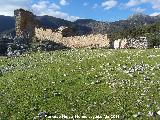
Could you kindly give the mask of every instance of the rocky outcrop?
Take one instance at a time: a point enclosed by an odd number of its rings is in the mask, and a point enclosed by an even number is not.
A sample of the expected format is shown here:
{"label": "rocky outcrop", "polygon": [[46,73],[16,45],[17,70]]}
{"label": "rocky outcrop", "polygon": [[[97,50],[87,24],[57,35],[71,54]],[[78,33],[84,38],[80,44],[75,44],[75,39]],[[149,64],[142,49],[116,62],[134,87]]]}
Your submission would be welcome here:
{"label": "rocky outcrop", "polygon": [[15,23],[16,25],[16,29],[15,27],[16,31],[16,37],[19,38],[29,39],[33,37],[35,34],[35,21],[33,13],[22,9],[17,9],[19,10],[15,10],[14,12],[16,23]]}

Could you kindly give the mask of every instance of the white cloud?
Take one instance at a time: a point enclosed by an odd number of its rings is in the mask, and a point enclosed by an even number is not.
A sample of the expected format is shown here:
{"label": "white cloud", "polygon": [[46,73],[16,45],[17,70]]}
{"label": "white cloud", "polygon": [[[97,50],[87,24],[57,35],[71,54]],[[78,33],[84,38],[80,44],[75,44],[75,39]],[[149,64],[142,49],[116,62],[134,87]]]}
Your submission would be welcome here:
{"label": "white cloud", "polygon": [[160,9],[160,0],[153,0],[152,3],[153,4],[152,8],[155,9]]}
{"label": "white cloud", "polygon": [[140,4],[141,4],[141,0],[129,0],[128,4],[127,2],[126,5],[127,7],[131,7],[136,6]]}
{"label": "white cloud", "polygon": [[41,1],[38,3],[36,3],[32,5],[32,8],[35,10],[37,10],[37,12],[41,12],[41,10],[46,10],[46,8],[53,10],[53,11],[61,9],[59,8],[61,7],[55,4],[56,3],[51,3],[48,1]]}
{"label": "white cloud", "polygon": [[5,1],[1,0],[0,1],[0,13],[1,15],[12,16],[14,15],[14,10],[17,9],[21,8],[28,9],[29,9],[29,5],[31,4],[31,0],[3,0]]}
{"label": "white cloud", "polygon": [[107,10],[108,10],[116,6],[118,3],[116,0],[108,0],[102,3],[102,7]]}
{"label": "white cloud", "polygon": [[[45,0],[40,0],[36,3],[33,3],[33,0],[3,0],[5,1],[1,0],[0,1],[0,13],[1,15],[12,16],[14,15],[14,10],[17,9],[21,8],[33,11],[35,13],[33,14],[40,15],[48,15],[64,19],[71,21],[75,21],[75,20],[79,19],[79,17],[73,16],[68,15],[67,13],[63,12],[60,11],[61,7],[53,2]],[[65,5],[68,4],[65,0],[61,0],[61,5]]]}
{"label": "white cloud", "polygon": [[147,3],[151,4],[153,9],[160,9],[160,0],[130,0],[125,4],[127,8],[128,7],[132,7],[136,6]]}
{"label": "white cloud", "polygon": [[64,6],[70,4],[65,0],[60,0],[59,4],[60,2],[60,5]]}
{"label": "white cloud", "polygon": [[89,5],[90,4],[86,2],[82,4],[84,5],[83,6],[85,7]]}
{"label": "white cloud", "polygon": [[59,18],[66,19],[64,20],[74,21],[80,18],[76,16],[71,16],[67,14],[69,13],[62,12],[60,11],[61,7],[54,3],[49,1],[39,1],[39,2],[32,5],[31,7],[34,13],[35,14],[41,16],[46,15],[53,16]]}
{"label": "white cloud", "polygon": [[160,12],[157,12],[150,14],[150,16],[155,16],[160,15]]}
{"label": "white cloud", "polygon": [[131,10],[137,13],[143,13],[146,9],[138,7],[139,8],[134,8]]}
{"label": "white cloud", "polygon": [[95,3],[92,8],[95,9],[99,6],[97,5],[99,4]]}

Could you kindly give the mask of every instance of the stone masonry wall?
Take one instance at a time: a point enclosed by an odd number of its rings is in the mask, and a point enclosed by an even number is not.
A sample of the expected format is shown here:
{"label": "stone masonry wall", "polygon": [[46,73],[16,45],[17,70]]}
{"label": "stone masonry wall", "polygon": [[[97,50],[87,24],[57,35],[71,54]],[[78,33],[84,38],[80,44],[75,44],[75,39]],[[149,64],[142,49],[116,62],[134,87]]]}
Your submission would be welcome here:
{"label": "stone masonry wall", "polygon": [[41,41],[49,40],[53,41],[57,43],[61,43],[65,46],[71,48],[80,48],[84,47],[95,48],[105,47],[109,47],[109,40],[106,33],[106,35],[99,34],[95,35],[92,34],[84,36],[77,36],[67,37],[63,37],[62,33],[59,29],[59,31],[52,31],[51,29],[35,28],[35,36]]}
{"label": "stone masonry wall", "polygon": [[28,38],[32,38],[34,36],[35,32],[35,22],[33,13],[22,9],[17,9],[19,10],[15,10],[14,12],[16,23],[16,35],[17,37]]}
{"label": "stone masonry wall", "polygon": [[107,36],[108,35],[96,34],[98,35],[89,34],[91,35],[82,36],[78,36],[64,37],[65,35],[63,34],[68,33],[72,35],[72,34],[69,28],[63,27],[63,26],[58,29],[55,31],[53,31],[50,29],[36,28],[36,21],[34,18],[34,17],[33,13],[22,9],[19,9],[14,11],[15,18],[16,22],[16,35],[15,39],[16,43],[29,43],[32,41],[27,41],[34,37],[38,38],[40,42],[45,41],[52,41],[56,43],[61,44],[67,47],[72,48],[90,47],[91,48],[105,47],[109,47],[109,40]]}
{"label": "stone masonry wall", "polygon": [[149,43],[146,37],[138,37],[140,38],[135,38],[123,39],[119,39],[114,41],[114,48],[116,49],[123,48],[121,49],[126,48],[132,48],[145,49],[149,47]]}

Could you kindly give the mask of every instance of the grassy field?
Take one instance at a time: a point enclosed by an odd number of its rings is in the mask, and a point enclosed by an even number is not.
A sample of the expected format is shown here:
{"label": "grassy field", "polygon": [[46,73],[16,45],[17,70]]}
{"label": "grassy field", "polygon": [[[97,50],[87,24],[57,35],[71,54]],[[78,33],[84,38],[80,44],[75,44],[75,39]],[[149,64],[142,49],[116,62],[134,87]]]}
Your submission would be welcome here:
{"label": "grassy field", "polygon": [[52,117],[65,115],[69,117],[78,115],[80,120],[84,118],[87,120],[92,119],[99,116],[103,120],[108,117],[113,118],[130,120],[135,119],[150,120],[159,119],[159,116],[155,114],[160,110],[160,50],[153,49],[147,50],[116,50],[96,49],[92,50],[86,49],[78,49],[80,50],[57,51],[45,53],[45,52],[26,54],[20,57],[14,58],[9,58],[1,57],[0,60],[0,120],[30,120],[43,118],[44,116],[48,119],[54,118]]}

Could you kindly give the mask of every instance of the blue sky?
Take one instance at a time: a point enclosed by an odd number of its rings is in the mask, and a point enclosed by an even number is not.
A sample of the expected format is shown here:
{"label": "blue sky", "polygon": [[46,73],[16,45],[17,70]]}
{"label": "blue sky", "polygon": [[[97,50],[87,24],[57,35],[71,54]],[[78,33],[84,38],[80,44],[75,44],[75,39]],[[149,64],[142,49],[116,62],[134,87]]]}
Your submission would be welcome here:
{"label": "blue sky", "polygon": [[68,20],[73,21],[80,18],[91,19],[93,19],[103,21],[115,21],[123,19],[127,19],[128,17],[129,16],[135,13],[144,13],[153,16],[160,14],[160,0],[6,0],[2,1],[2,0],[0,2],[0,14],[5,15],[13,16],[13,13],[14,9],[23,8],[29,10],[33,12],[37,15],[48,15]]}

